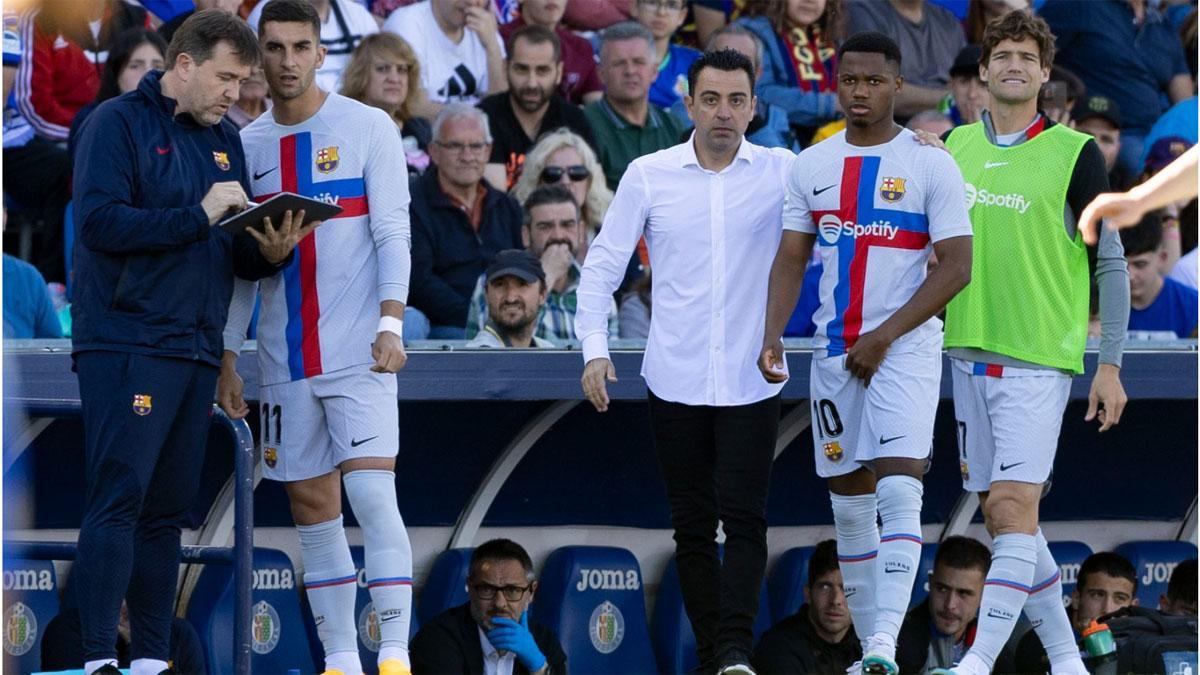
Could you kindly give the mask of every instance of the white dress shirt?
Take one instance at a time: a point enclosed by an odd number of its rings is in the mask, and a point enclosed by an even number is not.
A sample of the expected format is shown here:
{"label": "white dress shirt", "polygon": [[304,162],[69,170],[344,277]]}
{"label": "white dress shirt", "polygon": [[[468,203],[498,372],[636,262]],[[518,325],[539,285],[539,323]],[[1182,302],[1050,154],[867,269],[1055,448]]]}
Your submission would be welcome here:
{"label": "white dress shirt", "polygon": [[785,149],[758,147],[743,138],[733,161],[719,173],[701,168],[694,149],[694,135],[688,142],[633,160],[623,177],[600,231],[589,249],[577,295],[576,334],[581,342],[585,362],[608,357],[608,308],[640,237],[645,235],[653,274],[651,324],[641,373],[651,391],[661,399],[689,405],[735,406],[757,402],[779,393],[782,386],[766,383],[756,365],[764,333],[769,273],[781,236],[786,182],[794,155]]}
{"label": "white dress shirt", "polygon": [[489,641],[483,629],[479,626],[478,630],[484,658],[484,675],[512,675],[516,655],[512,652],[505,652],[502,656]]}

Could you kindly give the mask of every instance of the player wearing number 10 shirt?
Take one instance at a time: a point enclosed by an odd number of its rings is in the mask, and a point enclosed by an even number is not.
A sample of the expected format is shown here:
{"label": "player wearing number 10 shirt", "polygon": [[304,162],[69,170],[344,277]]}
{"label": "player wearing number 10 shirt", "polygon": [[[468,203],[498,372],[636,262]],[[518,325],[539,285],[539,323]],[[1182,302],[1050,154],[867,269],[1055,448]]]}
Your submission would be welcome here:
{"label": "player wearing number 10 shirt", "polygon": [[[811,246],[818,245],[823,263],[810,382],[816,465],[830,489],[847,604],[863,647],[862,673],[896,673],[895,641],[909,603],[921,550],[920,510],[940,388],[942,332],[936,313],[969,281],[972,229],[965,206],[965,188],[957,166],[944,150],[919,145],[912,133],[893,122],[893,100],[902,87],[899,47],[882,33],[860,33],[845,41],[839,56],[838,96],[848,121],[847,130],[800,153],[788,182],[783,238],[772,269],[766,331],[760,365],[768,381],[783,376],[781,334],[797,297]],[[932,251],[941,263],[926,274]],[[883,532],[875,524],[878,511]]]}

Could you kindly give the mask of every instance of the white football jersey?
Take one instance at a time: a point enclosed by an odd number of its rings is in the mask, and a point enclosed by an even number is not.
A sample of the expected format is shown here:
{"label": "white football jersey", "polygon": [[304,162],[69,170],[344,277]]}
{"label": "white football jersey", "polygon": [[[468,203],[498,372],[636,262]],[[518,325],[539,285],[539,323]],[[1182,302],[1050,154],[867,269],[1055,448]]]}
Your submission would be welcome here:
{"label": "white football jersey", "polygon": [[[297,245],[292,262],[275,276],[259,282],[262,301],[257,327],[258,352],[262,385],[296,380],[371,362],[371,346],[375,339],[382,300],[406,301],[410,266],[410,235],[408,178],[400,135],[388,114],[332,92],[316,114],[294,127],[277,124],[270,110],[240,132],[256,202],[286,191],[336,204],[344,211],[324,223]],[[239,351],[253,307],[255,283],[237,280],[225,334],[225,350]]]}
{"label": "white football jersey", "polygon": [[[831,356],[843,355],[862,334],[872,331],[908,301],[924,281],[932,242],[973,233],[965,205],[965,191],[960,171],[950,154],[941,149],[919,145],[911,131],[904,129],[888,143],[864,148],[847,143],[844,131],[801,152],[792,168],[784,217],[784,229],[814,234],[824,266],[819,286],[820,307],[814,317],[816,329],[813,346]],[[941,328],[941,322],[935,316],[894,343],[893,350],[910,341],[919,341]]]}

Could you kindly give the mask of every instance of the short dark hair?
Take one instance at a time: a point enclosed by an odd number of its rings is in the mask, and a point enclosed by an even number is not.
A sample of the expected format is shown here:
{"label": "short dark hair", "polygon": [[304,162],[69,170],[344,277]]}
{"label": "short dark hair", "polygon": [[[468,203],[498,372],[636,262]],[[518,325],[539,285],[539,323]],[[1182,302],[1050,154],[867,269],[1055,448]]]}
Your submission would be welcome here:
{"label": "short dark hair", "polygon": [[575,207],[576,215],[578,219],[580,209],[569,189],[560,184],[551,184],[537,187],[532,191],[523,204],[524,216],[524,223],[527,227],[532,224],[532,210],[537,207],[550,204],[569,203]]}
{"label": "short dark hair", "polygon": [[748,76],[750,92],[753,96],[755,84],[755,69],[751,59],[733,49],[726,48],[720,50],[704,52],[689,68],[687,77],[689,94],[694,97],[699,74],[706,67],[729,72],[741,70]]}
{"label": "short dark hair", "polygon": [[1119,554],[1110,552],[1098,552],[1087,557],[1082,564],[1077,575],[1077,591],[1081,592],[1085,590],[1089,576],[1098,573],[1102,573],[1110,577],[1126,579],[1132,583],[1136,593],[1138,582],[1136,570],[1131,562]]}
{"label": "short dark hair", "polygon": [[811,589],[819,578],[839,568],[836,539],[828,539],[817,543],[808,562],[808,569],[807,586]]}
{"label": "short dark hair", "polygon": [[991,564],[991,554],[989,550],[982,542],[970,537],[956,535],[947,538],[939,543],[934,561],[934,570],[943,565],[960,570],[978,569],[986,576]]}
{"label": "short dark hair", "polygon": [[258,25],[260,39],[264,33],[266,24],[270,22],[295,23],[308,23],[312,28],[315,36],[319,38],[321,31],[321,22],[320,17],[316,10],[308,0],[268,0],[263,8]]}
{"label": "short dark hair", "polygon": [[1038,44],[1040,64],[1044,69],[1053,65],[1055,54],[1055,38],[1049,26],[1044,19],[1027,10],[1013,10],[990,22],[985,28],[982,39],[981,64],[986,65],[994,48],[1003,40],[1021,41],[1025,39],[1032,39]]}
{"label": "short dark hair", "polygon": [[533,565],[530,557],[523,547],[511,540],[502,538],[487,541],[474,549],[471,556],[469,571],[469,579],[475,579],[482,564],[488,561],[500,561],[515,560],[521,564],[526,573],[527,578],[532,579],[533,573]]}
{"label": "short dark hair", "polygon": [[542,26],[529,24],[520,28],[511,35],[507,44],[506,61],[511,61],[515,44],[520,38],[532,45],[548,43],[552,45],[554,61],[561,62],[562,57],[560,40],[554,31]]}
{"label": "short dark hair", "polygon": [[167,43],[157,32],[137,25],[118,34],[109,52],[102,75],[99,90],[95,101],[100,102],[113,98],[121,94],[119,81],[122,72],[128,64],[134,52],[144,44],[149,44],[155,47],[166,61]]}
{"label": "short dark hair", "polygon": [[1126,255],[1138,255],[1157,251],[1163,239],[1162,221],[1160,211],[1148,211],[1137,225],[1120,231],[1120,236]]}
{"label": "short dark hair", "polygon": [[1168,599],[1174,602],[1180,602],[1196,604],[1198,595],[1197,558],[1189,558],[1179,563],[1172,572],[1166,594]]}
{"label": "short dark hair", "polygon": [[874,31],[858,32],[849,37],[838,50],[837,59],[840,62],[846,52],[869,53],[875,53],[883,55],[886,61],[894,63],[899,68],[902,63],[901,52],[897,43],[885,34]]}
{"label": "short dark hair", "polygon": [[196,12],[184,21],[176,31],[167,50],[166,59],[166,69],[173,69],[179,55],[186,53],[199,65],[211,59],[217,44],[223,41],[227,43],[242,65],[253,65],[258,63],[260,55],[257,39],[245,21],[233,14],[215,8]]}

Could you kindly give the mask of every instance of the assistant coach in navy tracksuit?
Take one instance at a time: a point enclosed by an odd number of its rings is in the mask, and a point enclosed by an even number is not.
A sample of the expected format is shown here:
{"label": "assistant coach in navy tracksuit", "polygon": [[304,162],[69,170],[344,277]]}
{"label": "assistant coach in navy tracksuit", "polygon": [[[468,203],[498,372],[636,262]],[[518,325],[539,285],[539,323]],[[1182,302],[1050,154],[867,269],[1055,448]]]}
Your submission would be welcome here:
{"label": "assistant coach in navy tracksuit", "polygon": [[135,675],[166,671],[180,552],[180,527],[197,491],[222,349],[222,335],[235,274],[250,280],[274,275],[289,259],[295,243],[310,230],[281,223],[267,234],[233,236],[215,225],[227,213],[244,208],[249,185],[241,142],[234,125],[222,119],[260,56],[255,35],[238,17],[212,9],[196,13],[179,28],[168,51],[168,72],[148,74],[134,91],[101,105],[82,126],[74,177],[74,210],[78,233],[75,251],[74,364],[78,375],[85,427],[87,496],[72,584],[78,589],[86,672],[116,673],[116,630],[122,598],[127,598],[131,627],[130,657]]}

